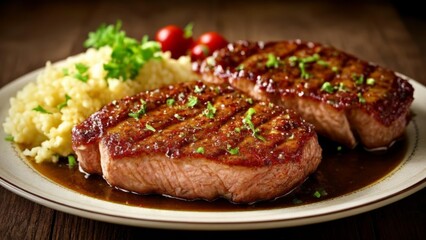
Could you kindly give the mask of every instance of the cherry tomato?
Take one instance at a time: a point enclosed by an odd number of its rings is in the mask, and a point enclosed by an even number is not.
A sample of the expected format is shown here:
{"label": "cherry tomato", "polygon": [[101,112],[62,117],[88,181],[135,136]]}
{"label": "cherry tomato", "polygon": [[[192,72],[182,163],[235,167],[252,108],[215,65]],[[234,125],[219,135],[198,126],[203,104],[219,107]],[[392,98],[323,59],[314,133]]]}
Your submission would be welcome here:
{"label": "cherry tomato", "polygon": [[204,44],[195,44],[191,49],[190,56],[191,54],[191,60],[193,61],[202,60],[211,54],[208,47]]}
{"label": "cherry tomato", "polygon": [[227,46],[228,42],[223,36],[216,32],[207,32],[203,34],[198,38],[196,43],[198,44],[202,44],[206,45],[209,49],[210,53],[212,53],[217,50],[219,49]]}
{"label": "cherry tomato", "polygon": [[193,41],[192,36],[185,36],[185,31],[181,28],[175,25],[169,25],[162,28],[157,31],[155,39],[160,43],[163,51],[170,51],[172,58],[176,59],[183,55],[186,55],[188,50],[191,45]]}

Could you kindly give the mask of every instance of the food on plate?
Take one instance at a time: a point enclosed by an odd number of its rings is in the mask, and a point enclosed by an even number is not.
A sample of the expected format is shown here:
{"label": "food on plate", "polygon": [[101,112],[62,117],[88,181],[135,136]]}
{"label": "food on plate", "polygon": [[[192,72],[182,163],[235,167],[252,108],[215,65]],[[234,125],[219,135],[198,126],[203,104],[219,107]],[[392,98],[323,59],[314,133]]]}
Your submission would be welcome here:
{"label": "food on plate", "polygon": [[13,141],[23,147],[23,154],[34,158],[36,162],[57,162],[59,157],[66,157],[73,153],[71,145],[71,130],[73,126],[81,122],[91,114],[110,102],[128,95],[132,95],[144,90],[156,88],[163,85],[194,79],[198,77],[192,72],[189,57],[183,57],[177,60],[173,59],[167,54],[161,53],[158,43],[145,39],[139,42],[126,36],[124,32],[120,30],[121,25],[117,22],[117,25],[101,26],[98,31],[91,33],[85,44],[89,48],[86,52],[70,57],[64,61],[52,65],[49,61],[37,77],[37,82],[31,82],[10,99],[9,115],[3,125],[5,131]]}
{"label": "food on plate", "polygon": [[413,88],[408,81],[400,77],[394,72],[383,67],[366,62],[333,47],[315,43],[296,40],[275,42],[255,42],[241,41],[230,44],[206,59],[200,64],[194,64],[194,68],[201,73],[203,79],[208,82],[221,83],[225,82],[259,100],[268,100],[283,106],[293,108],[298,112],[309,122],[314,124],[316,132],[351,148],[355,147],[358,139],[368,149],[386,148],[403,134],[409,118],[409,109],[413,99]]}
{"label": "food on plate", "polygon": [[315,133],[311,124],[307,123],[293,111],[271,103],[255,101],[226,85],[217,85],[207,84],[197,81],[191,81],[144,92],[112,102],[75,127],[72,134],[73,148],[78,157],[82,170],[92,174],[102,174],[104,179],[111,185],[117,188],[144,194],[156,193],[183,199],[203,199],[212,200],[221,197],[237,203],[248,203],[275,198],[285,194],[303,182],[309,174],[315,171],[321,159],[321,150]]}

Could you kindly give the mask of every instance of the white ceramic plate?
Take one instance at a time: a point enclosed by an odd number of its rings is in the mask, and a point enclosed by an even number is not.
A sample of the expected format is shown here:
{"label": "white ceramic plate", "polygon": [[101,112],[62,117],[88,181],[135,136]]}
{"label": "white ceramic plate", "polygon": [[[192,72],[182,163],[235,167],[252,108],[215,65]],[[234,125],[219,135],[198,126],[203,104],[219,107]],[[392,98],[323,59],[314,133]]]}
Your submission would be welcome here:
{"label": "white ceramic plate", "polygon": [[[160,228],[201,230],[256,229],[294,226],[328,221],[361,213],[389,204],[405,197],[421,189],[426,186],[426,88],[413,80],[409,80],[415,88],[415,100],[412,106],[412,110],[415,114],[413,121],[407,126],[408,148],[404,162],[397,170],[377,183],[350,194],[340,197],[311,204],[279,209],[227,212],[179,211],[143,208],[113,203],[86,196],[65,188],[45,178],[31,168],[19,157],[10,143],[3,141],[5,134],[3,130],[0,131],[0,184],[11,191],[30,200],[54,209],[87,218],[114,223],[145,227]],[[35,80],[40,69],[26,75],[7,85],[0,90],[0,102],[9,103],[9,98],[15,95],[27,83]],[[0,108],[0,122],[3,123],[10,105],[4,104]]]}

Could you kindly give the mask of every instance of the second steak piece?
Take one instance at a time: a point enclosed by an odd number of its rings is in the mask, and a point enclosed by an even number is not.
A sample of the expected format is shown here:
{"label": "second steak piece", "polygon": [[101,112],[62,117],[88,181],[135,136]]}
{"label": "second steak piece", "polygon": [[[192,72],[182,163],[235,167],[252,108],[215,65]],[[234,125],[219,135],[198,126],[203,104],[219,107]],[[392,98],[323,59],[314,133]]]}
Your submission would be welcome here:
{"label": "second steak piece", "polygon": [[201,82],[191,82],[166,87],[161,89],[145,92],[116,101],[106,106],[73,129],[73,148],[77,155],[81,169],[92,174],[101,174],[110,185],[122,189],[143,194],[161,194],[178,198],[212,200],[221,197],[237,203],[248,203],[276,198],[287,193],[300,184],[317,168],[321,158],[321,149],[312,126],[299,117],[294,111],[265,102],[254,101],[242,93],[235,91],[227,85],[223,86],[207,85]]}
{"label": "second steak piece", "polygon": [[269,100],[283,106],[293,108],[298,112],[309,122],[313,123],[317,132],[345,145],[353,149],[357,143],[357,138],[367,148],[373,149],[387,147],[403,134],[408,120],[409,109],[413,99],[413,89],[409,82],[401,78],[392,71],[382,67],[374,65],[331,47],[316,43],[295,40],[267,43],[242,41],[231,44],[226,48],[220,50],[200,64],[195,65],[195,70],[199,71],[205,81],[219,83],[228,82],[234,87],[248,94],[257,99]]}

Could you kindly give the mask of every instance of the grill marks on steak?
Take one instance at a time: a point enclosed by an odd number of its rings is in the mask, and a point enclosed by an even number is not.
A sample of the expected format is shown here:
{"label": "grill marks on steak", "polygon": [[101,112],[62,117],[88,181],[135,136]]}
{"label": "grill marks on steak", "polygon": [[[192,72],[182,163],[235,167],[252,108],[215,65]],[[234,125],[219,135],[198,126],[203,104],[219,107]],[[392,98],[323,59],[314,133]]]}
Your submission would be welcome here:
{"label": "grill marks on steak", "polygon": [[[276,198],[286,193],[298,185],[317,168],[321,158],[321,150],[312,127],[292,111],[266,102],[253,101],[241,93],[233,90],[227,85],[207,85],[200,82],[191,82],[176,85],[153,91],[146,92],[111,103],[73,129],[73,148],[77,155],[82,169],[88,173],[101,174],[112,186],[143,194],[156,193],[186,199],[204,199],[211,200],[223,196],[233,202],[246,203]],[[129,113],[138,111],[145,106],[145,113],[138,118],[129,117]],[[213,117],[207,117],[209,101],[215,110]],[[194,105],[189,105],[190,99],[196,97],[198,102]],[[167,99],[174,99],[175,103],[171,106],[167,105]],[[146,128],[147,124],[153,127],[155,131]]]}
{"label": "grill marks on steak", "polygon": [[[413,88],[407,81],[397,76],[394,72],[379,66],[366,62],[332,47],[326,46],[320,44],[296,40],[268,43],[243,41],[229,44],[227,48],[220,50],[200,64],[195,65],[195,70],[200,72],[204,81],[219,83],[229,82],[232,86],[244,92],[257,99],[270,101],[296,110],[308,121],[315,125],[317,132],[350,147],[354,147],[358,138],[366,148],[387,147],[404,132],[411,103],[413,99]],[[328,89],[323,83],[329,84]]]}

